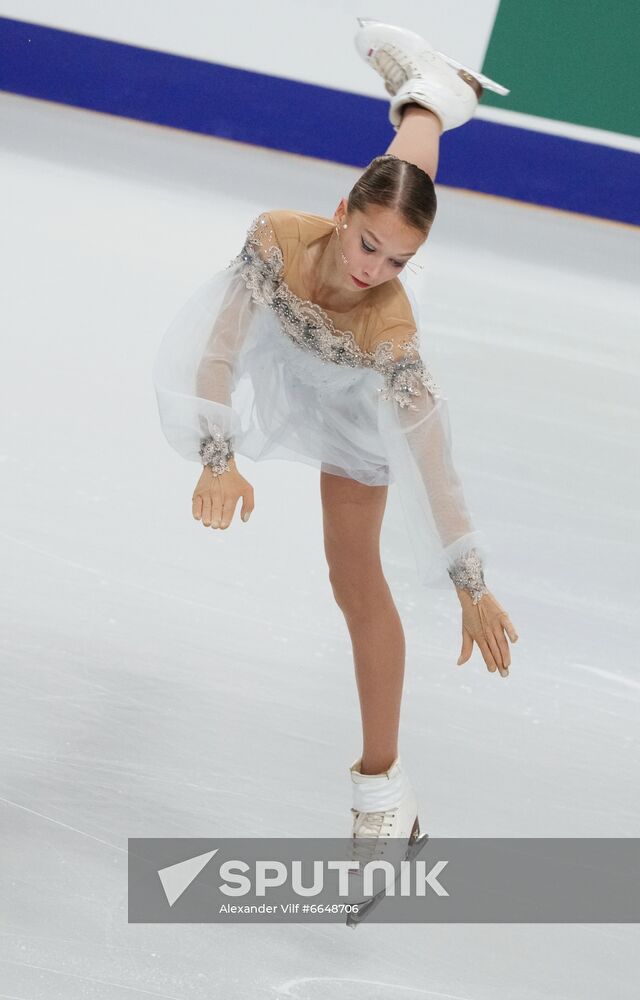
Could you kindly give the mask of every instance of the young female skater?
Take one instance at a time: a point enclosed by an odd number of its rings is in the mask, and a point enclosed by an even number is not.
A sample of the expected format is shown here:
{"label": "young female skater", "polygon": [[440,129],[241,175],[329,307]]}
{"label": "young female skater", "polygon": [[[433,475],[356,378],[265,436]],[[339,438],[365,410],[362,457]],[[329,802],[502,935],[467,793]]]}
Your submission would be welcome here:
{"label": "young female skater", "polygon": [[447,403],[420,356],[417,307],[398,275],[429,235],[436,209],[435,179],[441,132],[465,123],[473,114],[484,85],[505,94],[505,88],[443,56],[413,32],[361,18],[355,47],[380,75],[391,98],[390,119],[397,133],[385,154],[372,161],[330,219],[300,211],[276,210],[262,213],[251,223],[242,251],[183,306],[165,334],[154,365],[154,381],[163,431],[172,446],[185,458],[202,462],[203,469],[192,498],[192,515],[207,527],[227,529],[240,499],[242,521],[254,510],[254,490],[236,466],[235,451],[254,459],[285,458],[319,467],[325,550],[332,590],[350,632],[362,717],[363,755],[351,765],[353,836],[383,845],[392,837],[413,843],[419,834],[418,802],[398,755],[398,734],[405,652],[403,628],[380,563],[379,540],[389,483],[396,482],[421,581],[428,586],[454,583],[462,610],[462,647],[458,664],[468,661],[475,641],[489,670],[506,678],[511,656],[505,634],[513,644],[518,638],[509,617],[484,584],[482,538],[472,524],[452,461]]}

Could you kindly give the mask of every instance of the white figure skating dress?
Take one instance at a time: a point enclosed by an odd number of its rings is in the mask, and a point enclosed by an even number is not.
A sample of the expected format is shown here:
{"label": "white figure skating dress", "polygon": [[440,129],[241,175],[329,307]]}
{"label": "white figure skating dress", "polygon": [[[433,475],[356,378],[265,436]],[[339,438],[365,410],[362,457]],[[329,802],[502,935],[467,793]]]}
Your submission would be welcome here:
{"label": "white figure skating dress", "polygon": [[185,458],[223,470],[229,453],[237,453],[254,460],[281,459],[300,461],[368,485],[396,484],[420,581],[426,586],[464,586],[478,599],[484,589],[483,566],[488,551],[481,532],[474,528],[453,463],[447,402],[421,357],[416,300],[399,277],[364,291],[360,303],[348,312],[331,313],[309,300],[302,269],[303,256],[314,241],[328,241],[334,230],[333,220],[303,212],[279,210],[262,213],[251,223],[241,252],[197,290],[178,311],[161,341],[152,372],[163,432],[173,448]]}

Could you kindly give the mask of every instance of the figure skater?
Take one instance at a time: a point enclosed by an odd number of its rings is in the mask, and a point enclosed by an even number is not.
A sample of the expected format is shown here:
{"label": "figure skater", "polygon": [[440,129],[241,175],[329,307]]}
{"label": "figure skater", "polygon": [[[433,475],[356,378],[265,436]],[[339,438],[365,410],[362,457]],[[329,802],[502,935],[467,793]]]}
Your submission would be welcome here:
{"label": "figure skater", "polygon": [[484,86],[505,94],[505,88],[434,50],[422,37],[401,28],[360,17],[355,48],[382,79],[391,99],[389,116],[396,134],[384,155],[374,158],[330,218],[284,208],[265,212],[251,222],[242,251],[202,286],[180,310],[166,332],[154,364],[154,381],[163,432],[179,454],[204,466],[192,497],[192,515],[206,527],[228,529],[240,500],[243,522],[254,509],[254,490],[235,464],[235,452],[256,460],[276,458],[305,462],[319,468],[325,550],[330,585],[350,633],[362,720],[363,750],[351,767],[353,844],[415,843],[420,831],[417,800],[398,753],[398,732],[406,645],[402,625],[381,565],[379,539],[389,484],[396,482],[421,582],[428,586],[454,585],[461,605],[462,640],[459,664],[469,661],[475,641],[489,671],[506,678],[511,660],[508,643],[518,638],[509,616],[485,585],[486,550],[480,533],[474,529],[452,461],[447,402],[420,355],[418,305],[399,275],[427,238],[436,212],[435,180],[441,132],[465,124],[473,115]]}

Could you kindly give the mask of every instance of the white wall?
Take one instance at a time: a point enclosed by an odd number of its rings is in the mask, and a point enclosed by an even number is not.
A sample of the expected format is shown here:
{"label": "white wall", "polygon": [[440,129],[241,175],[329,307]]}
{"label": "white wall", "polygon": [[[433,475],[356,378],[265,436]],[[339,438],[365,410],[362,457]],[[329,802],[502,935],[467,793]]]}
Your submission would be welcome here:
{"label": "white wall", "polygon": [[276,4],[250,0],[228,4],[215,0],[63,0],[0,0],[0,15],[146,47],[379,97],[386,96],[380,79],[357,57],[352,40],[357,27],[356,16],[373,17],[416,30],[441,50],[475,69],[481,66],[500,0],[449,0],[438,3],[433,0],[341,0],[277,0]]}

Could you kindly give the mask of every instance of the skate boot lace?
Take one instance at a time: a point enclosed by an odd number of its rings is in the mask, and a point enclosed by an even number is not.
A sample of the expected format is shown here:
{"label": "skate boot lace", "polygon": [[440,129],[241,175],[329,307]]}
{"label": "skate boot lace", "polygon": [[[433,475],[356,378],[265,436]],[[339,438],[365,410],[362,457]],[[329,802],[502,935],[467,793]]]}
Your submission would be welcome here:
{"label": "skate boot lace", "polygon": [[[355,819],[355,823],[350,860],[354,862],[361,862],[365,863],[377,856],[382,858],[385,852],[377,850],[380,840],[390,833],[396,814],[396,809],[384,811],[362,813],[352,809]],[[374,840],[375,844],[357,844],[360,839]],[[383,844],[388,843],[384,839]]]}
{"label": "skate boot lace", "polygon": [[[421,70],[419,64],[396,46],[391,43],[385,43],[374,51],[369,60],[375,69],[382,75],[385,88],[390,95],[394,96],[400,88],[407,80],[421,76]],[[425,50],[420,53],[420,59],[425,59],[430,62],[438,61],[438,56],[429,50]]]}

